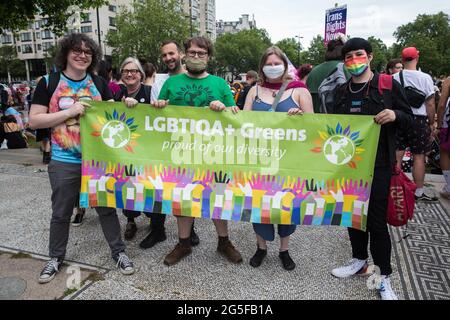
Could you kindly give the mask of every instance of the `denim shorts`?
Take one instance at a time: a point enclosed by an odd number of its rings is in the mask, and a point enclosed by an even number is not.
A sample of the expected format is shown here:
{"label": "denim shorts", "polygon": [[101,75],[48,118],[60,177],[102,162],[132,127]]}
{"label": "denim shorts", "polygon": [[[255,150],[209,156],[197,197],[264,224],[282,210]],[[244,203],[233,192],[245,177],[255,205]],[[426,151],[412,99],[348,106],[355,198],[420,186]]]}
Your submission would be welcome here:
{"label": "denim shorts", "polygon": [[[261,224],[253,223],[253,226],[255,233],[267,241],[274,241],[275,237],[275,226],[272,224]],[[281,238],[283,238],[289,236],[295,232],[297,225],[278,225],[278,233]]]}

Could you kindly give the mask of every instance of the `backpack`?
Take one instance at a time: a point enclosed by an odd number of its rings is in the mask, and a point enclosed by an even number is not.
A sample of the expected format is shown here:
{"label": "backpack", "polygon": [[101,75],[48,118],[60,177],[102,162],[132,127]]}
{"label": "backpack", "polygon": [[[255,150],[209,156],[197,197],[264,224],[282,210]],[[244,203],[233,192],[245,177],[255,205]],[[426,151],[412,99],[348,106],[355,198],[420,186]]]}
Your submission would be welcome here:
{"label": "backpack", "polygon": [[[51,98],[57,87],[59,83],[60,79],[60,72],[54,72],[56,73],[51,73],[48,77],[47,84],[47,88],[50,99]],[[102,100],[106,100],[106,97],[103,96],[104,92],[106,92],[105,89],[109,90],[109,89],[105,81],[100,77],[96,75],[92,74],[91,75],[91,76],[95,86],[96,86],[102,96]]]}
{"label": "backpack", "polygon": [[328,113],[326,107],[333,104],[333,92],[335,88],[343,84],[347,83],[347,79],[344,70],[344,63],[339,63],[335,69],[323,80],[318,89],[318,96],[320,100],[320,113]]}
{"label": "backpack", "polygon": [[237,103],[239,99],[239,97],[241,93],[244,88],[244,86],[243,84],[239,82],[234,82],[232,86],[232,90],[234,93],[234,97],[235,103]]}
{"label": "backpack", "polygon": [[421,108],[424,103],[426,100],[426,94],[424,93],[420,90],[414,87],[410,86],[405,86],[403,71],[401,71],[399,75],[402,87],[404,88],[407,99],[411,107],[417,109]]}
{"label": "backpack", "polygon": [[414,193],[415,195],[416,186],[396,165],[392,176],[389,190],[387,216],[387,223],[393,226],[398,227],[404,226],[413,218],[415,202]]}

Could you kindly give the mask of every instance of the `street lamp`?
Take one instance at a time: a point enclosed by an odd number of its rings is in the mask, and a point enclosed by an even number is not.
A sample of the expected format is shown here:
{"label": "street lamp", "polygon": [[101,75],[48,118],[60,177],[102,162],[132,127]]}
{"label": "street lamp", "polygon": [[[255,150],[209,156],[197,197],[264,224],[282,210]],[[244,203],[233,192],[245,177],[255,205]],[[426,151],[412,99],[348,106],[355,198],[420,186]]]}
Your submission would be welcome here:
{"label": "street lamp", "polygon": [[298,59],[297,64],[299,69],[300,65],[300,61],[301,45],[301,39],[305,38],[301,36],[295,36],[298,40]]}

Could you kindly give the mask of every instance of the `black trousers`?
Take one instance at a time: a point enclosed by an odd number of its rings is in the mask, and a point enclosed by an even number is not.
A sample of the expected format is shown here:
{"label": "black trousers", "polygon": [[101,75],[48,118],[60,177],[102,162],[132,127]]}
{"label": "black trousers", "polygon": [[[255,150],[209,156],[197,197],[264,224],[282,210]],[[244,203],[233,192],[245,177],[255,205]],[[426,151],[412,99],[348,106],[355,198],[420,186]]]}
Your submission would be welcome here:
{"label": "black trousers", "polygon": [[[155,213],[150,213],[144,212],[145,215],[150,218],[151,224],[151,228],[154,230],[163,230],[165,229],[164,225],[165,223],[166,215],[165,214]],[[123,213],[127,218],[132,219],[139,217],[141,214],[141,212],[128,210],[123,210]]]}
{"label": "black trousers", "polygon": [[387,206],[390,182],[392,171],[391,167],[384,167],[380,168],[375,168],[374,177],[371,192],[371,196],[369,204],[367,224],[367,231],[365,232],[351,228],[348,229],[353,253],[353,258],[364,260],[368,259],[368,245],[370,237],[370,249],[372,256],[375,265],[379,267],[382,275],[388,276],[392,273],[391,262],[391,252],[392,246],[387,224]]}

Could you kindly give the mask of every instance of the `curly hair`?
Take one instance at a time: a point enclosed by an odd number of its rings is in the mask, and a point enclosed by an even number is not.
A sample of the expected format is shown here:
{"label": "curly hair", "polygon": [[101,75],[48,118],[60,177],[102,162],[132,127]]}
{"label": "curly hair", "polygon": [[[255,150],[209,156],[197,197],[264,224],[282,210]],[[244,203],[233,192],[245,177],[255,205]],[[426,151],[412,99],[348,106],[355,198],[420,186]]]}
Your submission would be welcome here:
{"label": "curly hair", "polygon": [[55,59],[55,64],[61,72],[67,68],[67,58],[71,50],[81,48],[83,43],[88,48],[92,51],[92,61],[90,65],[87,70],[88,73],[92,73],[96,70],[97,66],[101,59],[101,55],[102,55],[100,47],[90,38],[84,34],[74,33],[65,37],[59,42],[58,47],[57,53]]}

